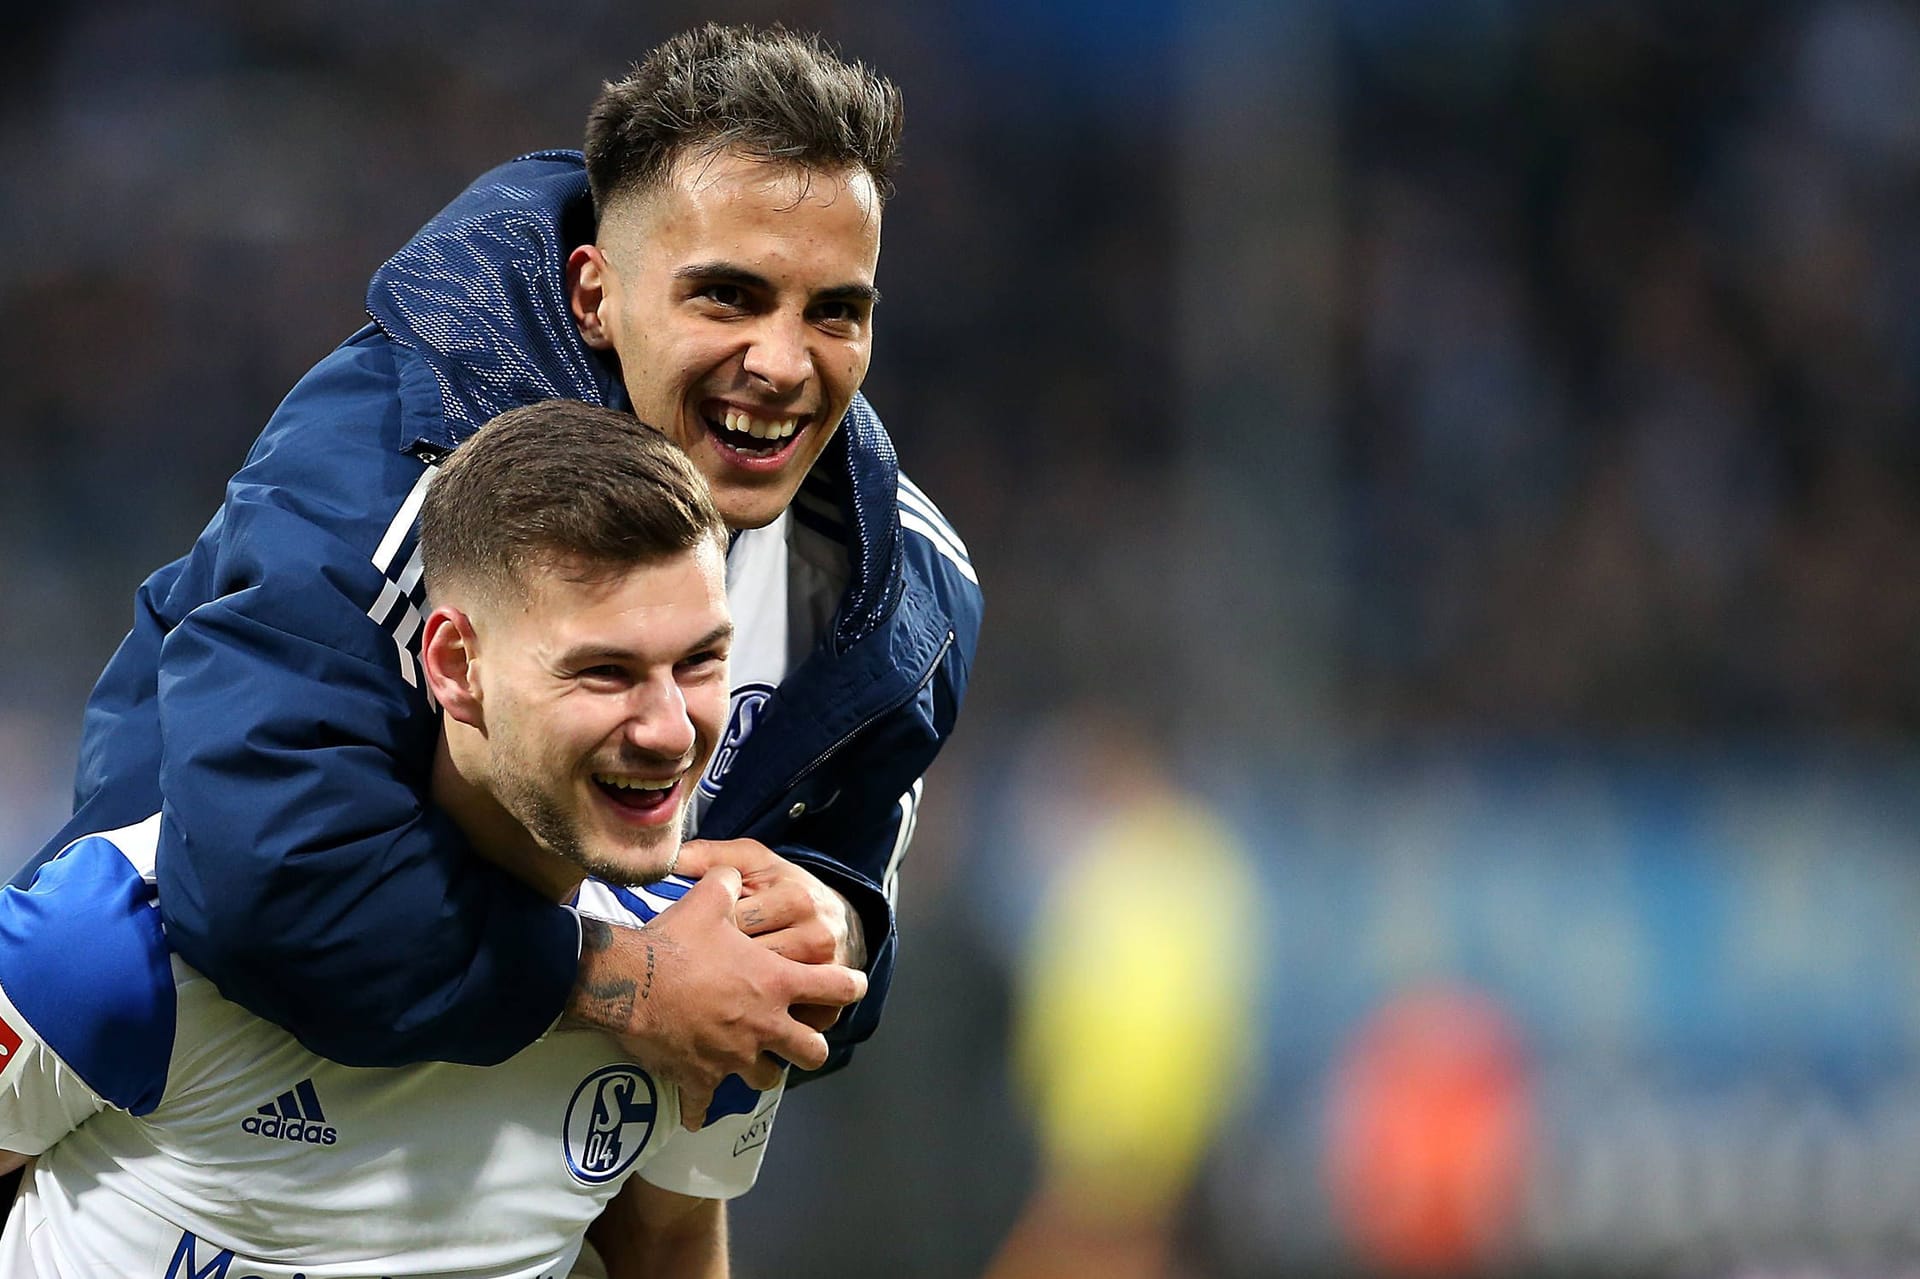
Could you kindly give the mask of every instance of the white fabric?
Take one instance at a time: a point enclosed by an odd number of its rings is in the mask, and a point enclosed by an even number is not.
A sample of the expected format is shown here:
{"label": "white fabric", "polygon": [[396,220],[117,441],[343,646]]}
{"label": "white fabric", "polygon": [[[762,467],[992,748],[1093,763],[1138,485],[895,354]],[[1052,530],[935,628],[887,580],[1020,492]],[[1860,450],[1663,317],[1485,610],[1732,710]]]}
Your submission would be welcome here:
{"label": "white fabric", "polygon": [[0,988],[0,1048],[5,1050],[4,1066],[0,1068],[0,1150],[36,1156],[106,1106],[104,1102],[40,1038]]}
{"label": "white fabric", "polygon": [[849,576],[845,546],[798,523],[789,509],[766,527],[739,531],[733,537],[727,556],[727,593],[735,627],[729,672],[731,699],[728,727],[689,808],[687,831],[691,835],[721,787],[741,744],[753,732],[760,704],[826,636]]}
{"label": "white fabric", "polygon": [[789,574],[788,531],[793,523],[790,509],[767,527],[737,532],[728,550],[726,568],[728,602],[736,626],[729,673],[734,687],[755,682],[775,687],[789,666],[788,578]]}
{"label": "white fabric", "polygon": [[[366,1279],[386,1275],[537,1279],[568,1274],[588,1224],[634,1171],[668,1190],[711,1198],[742,1194],[756,1179],[779,1091],[760,1096],[752,1113],[726,1117],[691,1135],[680,1129],[678,1094],[629,1062],[610,1038],[596,1031],[553,1032],[498,1067],[434,1064],[392,1069],[349,1068],[317,1057],[281,1030],[221,998],[210,982],[176,958],[177,1030],[165,1092],[154,1112],[138,1118],[112,1108],[85,1117],[70,1074],[45,1054],[20,1053],[0,1071],[0,1129],[30,1147],[79,1119],[78,1127],[39,1157],[0,1240],[0,1277],[151,1276],[155,1279]],[[637,918],[603,887],[589,883],[581,893],[581,911],[630,923]],[[0,1002],[0,1015],[25,1038],[30,1031],[10,1002]],[[138,976],[102,972],[95,982]]]}

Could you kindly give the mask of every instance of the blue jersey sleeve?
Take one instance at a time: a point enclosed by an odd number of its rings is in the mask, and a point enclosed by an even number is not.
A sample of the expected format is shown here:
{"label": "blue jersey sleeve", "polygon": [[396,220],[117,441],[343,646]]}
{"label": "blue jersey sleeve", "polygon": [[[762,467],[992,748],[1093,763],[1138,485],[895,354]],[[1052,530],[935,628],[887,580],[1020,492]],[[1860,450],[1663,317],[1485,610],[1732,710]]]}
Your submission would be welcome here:
{"label": "blue jersey sleeve", "polygon": [[103,1101],[137,1115],[152,1112],[164,1093],[175,1028],[175,988],[152,885],[109,838],[86,837],[40,868],[30,887],[12,886],[0,891],[0,987],[40,1042],[55,1052]]}

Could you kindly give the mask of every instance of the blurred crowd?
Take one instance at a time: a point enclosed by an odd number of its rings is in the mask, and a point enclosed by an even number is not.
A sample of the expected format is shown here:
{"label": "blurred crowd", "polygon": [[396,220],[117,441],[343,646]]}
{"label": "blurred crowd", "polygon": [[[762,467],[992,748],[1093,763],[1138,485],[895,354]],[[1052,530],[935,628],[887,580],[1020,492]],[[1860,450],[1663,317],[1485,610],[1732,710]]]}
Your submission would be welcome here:
{"label": "blurred crowd", "polygon": [[[1908,233],[1920,192],[1920,28],[1912,7],[1879,0],[1752,4],[1352,3],[1329,4],[1335,215],[1330,354],[1340,502],[1330,507],[1345,600],[1333,636],[1341,718],[1375,727],[1457,725],[1488,732],[1896,732],[1920,717],[1920,536],[1913,458],[1920,385],[1920,244]],[[573,142],[595,82],[700,7],[583,5],[561,26],[518,5],[97,2],[11,10],[0,49],[7,171],[0,179],[0,371],[7,384],[0,518],[9,619],[0,630],[6,701],[69,707],[120,625],[136,577],[189,538],[258,425],[297,373],[357,323],[369,270],[481,168],[522,149]],[[885,251],[886,310],[871,390],[912,468],[947,506],[989,574],[995,618],[976,717],[1031,716],[1093,694],[1126,699],[1083,655],[1121,645],[1148,671],[1182,622],[1151,598],[1183,533],[1167,474],[1207,428],[1184,413],[1172,298],[1196,248],[1178,241],[1177,153],[1204,124],[1173,99],[1181,8],[1144,2],[1044,17],[1007,0],[955,12],[917,5],[869,15],[831,4],[742,4],[746,16],[818,24],[907,86],[911,143]]]}
{"label": "blurred crowd", "polygon": [[[978,1274],[1016,1214],[1024,1159],[1000,1042],[1026,920],[1005,884],[981,891],[970,867],[1027,873],[1060,850],[1006,848],[1014,810],[1059,781],[1048,739],[1087,708],[1152,737],[1213,650],[1259,648],[1237,632],[1260,600],[1194,601],[1180,584],[1204,532],[1178,479],[1215,441],[1284,436],[1296,422],[1216,423],[1195,403],[1183,343],[1196,278],[1270,280],[1269,263],[1195,240],[1183,157],[1241,124],[1191,61],[1200,0],[994,0],[876,6],[821,0],[535,6],[496,0],[72,0],[0,13],[0,567],[0,834],[21,858],[61,813],[80,707],[145,572],[186,549],[279,396],[360,322],[369,272],[480,171],[523,150],[575,144],[596,86],[665,34],[710,17],[812,26],[902,83],[908,107],[907,152],[886,226],[878,346],[867,387],[912,473],[966,536],[988,596],[986,637],[960,736],[939,767],[905,892],[910,945],[888,1032],[855,1090],[789,1129],[794,1159],[849,1159],[835,1125],[863,1140],[839,1179],[772,1190],[760,1211],[793,1238],[828,1193],[887,1196],[919,1233],[868,1241],[898,1273]],[[1894,0],[1275,0],[1318,41],[1303,54],[1324,138],[1308,159],[1329,214],[1310,245],[1326,295],[1275,303],[1326,320],[1313,342],[1328,446],[1310,540],[1328,550],[1334,611],[1307,655],[1331,687],[1318,723],[1339,741],[1815,741],[1886,747],[1920,727],[1920,63],[1920,10]],[[1299,515],[1262,506],[1270,459],[1233,456],[1259,547]],[[879,1123],[877,1106],[945,1148],[943,1182]],[[1232,244],[1270,248],[1270,209],[1231,208]],[[1183,772],[1219,779],[1235,767],[1201,741],[1184,743]],[[1253,385],[1241,402],[1285,406],[1288,387]],[[1255,862],[1287,854],[1255,830]],[[1264,23],[1258,0],[1219,7]],[[1275,384],[1302,372],[1276,356]]]}
{"label": "blurred crowd", "polygon": [[1351,631],[1355,698],[1392,719],[1463,721],[1488,730],[1723,732],[1826,730],[1875,736],[1913,729],[1920,711],[1920,512],[1915,489],[1920,412],[1920,100],[1920,18],[1910,4],[1844,0],[1822,4],[1501,5],[1453,6],[1351,5],[1344,78],[1348,286],[1342,325],[1340,410],[1352,504],[1357,593]]}

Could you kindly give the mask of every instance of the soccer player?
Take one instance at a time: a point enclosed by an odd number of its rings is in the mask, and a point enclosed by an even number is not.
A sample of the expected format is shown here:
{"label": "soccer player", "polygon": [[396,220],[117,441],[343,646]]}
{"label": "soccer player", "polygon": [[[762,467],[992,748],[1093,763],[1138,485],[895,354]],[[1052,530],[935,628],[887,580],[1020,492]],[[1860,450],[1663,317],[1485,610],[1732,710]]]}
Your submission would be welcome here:
{"label": "soccer player", "polygon": [[[900,474],[888,436],[858,392],[871,355],[880,231],[902,117],[890,82],[793,32],[710,26],[670,40],[603,92],[591,110],[584,152],[538,152],[486,173],[378,271],[366,295],[371,322],[315,367],[282,402],[196,546],[141,587],[133,626],[87,707],[75,817],[47,852],[81,833],[130,825],[159,810],[155,873],[170,944],[231,999],[343,1064],[500,1063],[561,1023],[608,1029],[659,1076],[700,1097],[731,1072],[763,1087],[779,1074],[769,1053],[811,1070],[828,1060],[827,1013],[805,1011],[813,960],[866,968],[870,994],[833,1029],[835,1065],[876,1023],[895,951],[890,894],[929,763],[952,730],[974,651],[982,605],[967,551],[931,502]],[[638,928],[581,929],[574,912],[469,856],[460,829],[424,801],[437,727],[421,667],[420,561],[411,528],[428,474],[482,422],[511,407],[558,395],[627,410],[667,433],[701,470],[731,531],[727,579],[738,627],[729,722],[693,803],[698,835],[682,871],[728,862],[744,873],[738,932],[718,927],[730,902],[688,899]]]}
{"label": "soccer player", "polygon": [[[594,1226],[596,1244],[616,1273],[707,1279],[727,1273],[723,1198],[745,1192],[756,1176],[779,1093],[725,1088],[700,1133],[679,1131],[680,1095],[597,1030],[556,1030],[498,1066],[343,1067],[221,997],[203,975],[167,956],[151,875],[160,817],[79,840],[44,867],[31,889],[0,892],[0,1149],[38,1158],[0,1242],[0,1272],[17,1279],[109,1274],[199,1279],[209,1276],[566,1275],[600,1209],[618,1194],[621,1206]],[[738,873],[720,866],[694,887],[671,878],[685,814],[726,721],[732,624],[724,591],[726,530],[699,474],[671,442],[626,414],[555,400],[504,413],[456,451],[428,488],[419,524],[428,602],[417,674],[444,711],[430,767],[432,797],[480,855],[548,902],[573,902],[591,931],[647,920],[671,899],[727,903]],[[866,984],[856,969],[814,967],[823,1001],[849,1003]]]}

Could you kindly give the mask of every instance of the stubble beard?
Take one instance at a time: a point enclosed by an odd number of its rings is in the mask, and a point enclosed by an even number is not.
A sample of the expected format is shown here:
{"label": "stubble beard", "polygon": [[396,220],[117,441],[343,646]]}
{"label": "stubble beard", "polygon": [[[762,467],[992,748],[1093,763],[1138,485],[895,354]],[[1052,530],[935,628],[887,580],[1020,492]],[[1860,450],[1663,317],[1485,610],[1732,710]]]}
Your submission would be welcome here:
{"label": "stubble beard", "polygon": [[495,770],[493,791],[504,808],[524,826],[542,848],[572,864],[590,876],[624,887],[642,887],[659,881],[672,872],[681,841],[680,822],[669,823],[645,843],[627,846],[632,854],[646,857],[647,866],[634,865],[634,860],[596,851],[583,831],[582,815],[533,780],[525,771],[509,766]]}

